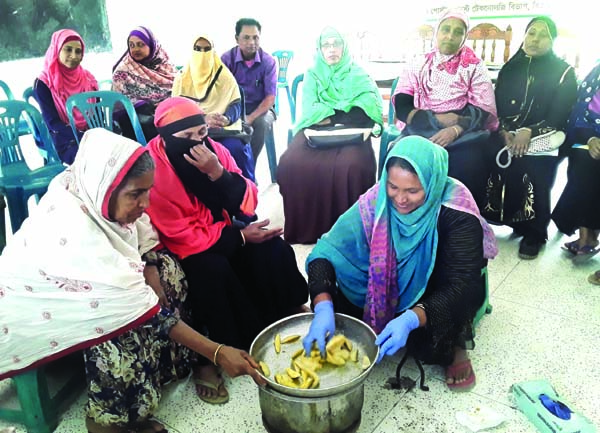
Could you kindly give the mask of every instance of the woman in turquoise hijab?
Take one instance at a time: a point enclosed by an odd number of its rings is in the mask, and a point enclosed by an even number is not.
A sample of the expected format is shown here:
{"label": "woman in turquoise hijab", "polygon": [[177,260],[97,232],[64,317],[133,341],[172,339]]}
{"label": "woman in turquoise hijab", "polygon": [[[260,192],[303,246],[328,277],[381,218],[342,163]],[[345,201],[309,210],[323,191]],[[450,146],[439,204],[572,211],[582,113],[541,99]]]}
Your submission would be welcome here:
{"label": "woman in turquoise hijab", "polygon": [[464,185],[448,176],[448,155],[445,149],[420,136],[409,136],[398,141],[388,155],[381,180],[358,200],[319,241],[307,259],[309,287],[315,315],[304,344],[307,351],[315,341],[323,353],[327,334],[333,335],[335,331],[334,310],[363,319],[378,335],[376,342],[380,349],[378,363],[384,355],[392,355],[406,345],[409,353],[420,360],[445,366],[448,386],[452,388],[466,388],[475,385],[475,375],[465,350],[473,347],[472,321],[485,299],[485,287],[480,271],[497,253],[495,238],[489,226],[481,217],[471,194]]}
{"label": "woman in turquoise hijab", "polygon": [[[285,219],[284,236],[289,243],[314,243],[324,233],[328,231],[339,216],[343,213],[369,188],[376,182],[376,163],[370,137],[371,132],[379,133],[382,125],[382,100],[375,83],[362,68],[352,62],[347,42],[337,30],[327,27],[318,38],[314,66],[305,73],[301,93],[302,103],[300,117],[293,129],[295,136],[279,162],[277,181],[283,198]],[[339,134],[332,146],[324,148],[306,138],[311,134],[326,134],[329,140],[333,134]]]}

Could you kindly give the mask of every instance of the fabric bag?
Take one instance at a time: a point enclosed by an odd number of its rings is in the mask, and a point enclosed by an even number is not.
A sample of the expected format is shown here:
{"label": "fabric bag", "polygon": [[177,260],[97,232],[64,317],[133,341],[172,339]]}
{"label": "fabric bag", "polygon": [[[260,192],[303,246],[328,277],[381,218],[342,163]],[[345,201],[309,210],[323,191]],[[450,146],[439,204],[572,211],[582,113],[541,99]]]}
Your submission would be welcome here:
{"label": "fabric bag", "polygon": [[304,134],[308,142],[308,146],[317,149],[326,149],[351,145],[357,145],[362,144],[368,139],[372,132],[372,128],[354,128],[343,125],[328,125],[324,127],[310,128],[304,129]]}
{"label": "fabric bag", "polygon": [[[559,148],[564,142],[566,138],[566,134],[562,131],[552,131],[535,137],[531,140],[525,155],[533,155],[543,153],[551,152]],[[496,163],[501,168],[507,168],[512,163],[512,155],[509,149],[505,146],[496,154]],[[500,161],[504,152],[507,156],[507,161],[505,164]],[[521,130],[511,131],[508,133],[515,134]]]}

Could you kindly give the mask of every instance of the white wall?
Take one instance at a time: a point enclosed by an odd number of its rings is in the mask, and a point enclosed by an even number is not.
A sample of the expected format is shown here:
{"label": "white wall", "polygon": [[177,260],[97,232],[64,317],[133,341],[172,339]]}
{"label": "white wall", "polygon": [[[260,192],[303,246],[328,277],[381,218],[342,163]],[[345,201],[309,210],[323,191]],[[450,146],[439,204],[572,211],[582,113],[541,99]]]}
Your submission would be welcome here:
{"label": "white wall", "polygon": [[[212,38],[220,54],[234,45],[235,21],[241,17],[248,16],[258,19],[263,27],[261,41],[262,47],[271,52],[281,48],[295,51],[295,58],[290,65],[290,78],[302,72],[311,64],[318,34],[325,25],[333,25],[350,38],[351,51],[359,62],[366,63],[367,58],[401,60],[409,57],[415,41],[406,36],[420,24],[434,19],[430,9],[443,5],[460,6],[466,4],[489,4],[506,0],[422,0],[410,3],[372,0],[355,7],[346,1],[305,0],[301,2],[277,1],[269,0],[250,3],[239,0],[229,0],[225,6],[204,2],[180,0],[106,0],[108,19],[113,45],[113,53],[87,53],[83,63],[99,80],[110,78],[112,66],[125,50],[127,35],[134,26],[143,25],[151,28],[176,64],[184,64],[187,60],[196,34],[205,33]],[[573,40],[588,42],[587,51],[582,48],[581,72],[587,73],[600,55],[594,22],[600,14],[600,1],[570,0],[567,7],[562,0],[519,0],[531,5],[533,12],[549,12],[560,26],[578,37],[557,41],[556,47],[561,53],[574,50]],[[20,95],[26,87],[31,86],[43,65],[43,59],[30,59],[21,61],[0,63],[0,79],[8,82],[15,94]],[[513,30],[512,52],[517,49],[522,39],[524,28],[530,18],[490,19],[501,28],[511,23]],[[483,20],[474,19],[472,26]]]}

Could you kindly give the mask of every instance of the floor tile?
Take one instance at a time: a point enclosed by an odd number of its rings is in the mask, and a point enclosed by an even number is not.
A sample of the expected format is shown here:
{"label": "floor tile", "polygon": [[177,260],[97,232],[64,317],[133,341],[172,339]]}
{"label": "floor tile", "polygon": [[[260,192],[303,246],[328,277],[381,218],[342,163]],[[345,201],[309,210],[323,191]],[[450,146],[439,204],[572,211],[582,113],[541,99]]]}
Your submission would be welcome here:
{"label": "floor tile", "polygon": [[501,425],[494,429],[485,429],[490,432],[533,433],[537,431],[520,412],[508,406],[483,396],[468,392],[452,392],[441,380],[434,380],[429,382],[430,391],[426,392],[414,389],[404,395],[394,407],[384,421],[373,430],[374,433],[387,433],[391,432],[414,433],[464,433],[470,431],[457,422],[456,413],[460,411],[468,411],[483,406],[489,408],[503,416],[505,420]]}

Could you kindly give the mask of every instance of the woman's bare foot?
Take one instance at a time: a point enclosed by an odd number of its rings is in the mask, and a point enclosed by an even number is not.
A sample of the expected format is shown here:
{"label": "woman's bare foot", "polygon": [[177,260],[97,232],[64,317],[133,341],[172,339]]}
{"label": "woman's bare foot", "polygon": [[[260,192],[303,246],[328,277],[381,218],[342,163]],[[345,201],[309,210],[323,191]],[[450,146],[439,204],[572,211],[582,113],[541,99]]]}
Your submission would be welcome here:
{"label": "woman's bare foot", "polygon": [[227,390],[224,385],[223,379],[217,367],[211,364],[197,367],[194,370],[193,376],[197,394],[201,399],[207,402],[217,404],[226,402],[229,397]]}

